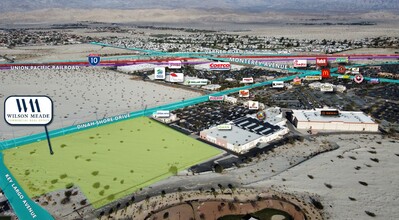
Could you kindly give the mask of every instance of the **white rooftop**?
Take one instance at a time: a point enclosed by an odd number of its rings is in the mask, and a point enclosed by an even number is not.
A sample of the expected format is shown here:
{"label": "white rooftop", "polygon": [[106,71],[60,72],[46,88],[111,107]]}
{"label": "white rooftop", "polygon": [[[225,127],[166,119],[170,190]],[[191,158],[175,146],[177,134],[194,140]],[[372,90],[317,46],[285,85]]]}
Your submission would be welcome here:
{"label": "white rooftop", "polygon": [[210,85],[203,86],[200,88],[207,89],[217,89],[222,87],[218,84],[208,84]]}
{"label": "white rooftop", "polygon": [[262,137],[262,136],[259,135],[249,131],[242,129],[241,128],[234,125],[232,125],[232,129],[230,130],[220,130],[216,127],[214,127],[204,131],[208,135],[215,138],[220,138],[226,140],[228,143],[240,146]]}
{"label": "white rooftop", "polygon": [[371,117],[368,116],[362,112],[348,111],[339,111],[339,116],[321,116],[321,110],[333,110],[331,109],[317,109],[315,110],[291,110],[293,111],[293,115],[297,118],[298,121],[307,121],[328,122],[335,121],[339,122],[348,123],[371,123],[375,124]]}
{"label": "white rooftop", "polygon": [[266,114],[266,117],[265,122],[267,122],[274,125],[279,123],[283,121],[285,121],[285,119],[282,114],[281,109],[278,107],[272,107],[265,110]]}
{"label": "white rooftop", "polygon": [[[266,114],[266,120],[265,118],[264,122],[267,122],[273,125],[279,124],[281,122],[286,121],[285,117],[283,117],[283,115],[281,111],[281,108],[277,107],[271,107],[264,110],[264,111]],[[249,116],[256,119],[256,113],[251,115]]]}
{"label": "white rooftop", "polygon": [[139,71],[153,70],[157,65],[145,63],[141,64],[130,65],[122,66],[118,66],[117,68],[118,70],[126,72]]}

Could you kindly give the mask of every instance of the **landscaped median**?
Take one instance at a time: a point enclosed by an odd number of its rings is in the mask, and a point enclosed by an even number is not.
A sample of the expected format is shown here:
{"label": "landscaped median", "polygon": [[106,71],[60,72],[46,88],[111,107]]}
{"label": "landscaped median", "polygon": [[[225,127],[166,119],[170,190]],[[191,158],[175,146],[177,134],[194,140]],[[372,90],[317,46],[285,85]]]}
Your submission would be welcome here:
{"label": "landscaped median", "polygon": [[178,170],[182,170],[218,155],[221,151],[176,131],[164,125],[145,117],[140,117],[90,129],[51,139],[55,154],[49,155],[46,140],[3,151],[5,164],[30,198],[50,192],[67,188],[74,185],[80,188],[94,207],[98,208],[108,203],[172,175]]}

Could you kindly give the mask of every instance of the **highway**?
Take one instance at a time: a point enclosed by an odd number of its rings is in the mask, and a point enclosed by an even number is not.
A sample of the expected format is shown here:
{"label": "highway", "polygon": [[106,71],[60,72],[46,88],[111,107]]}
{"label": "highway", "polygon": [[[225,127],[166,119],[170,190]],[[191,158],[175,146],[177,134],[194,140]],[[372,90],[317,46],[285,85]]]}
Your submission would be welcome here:
{"label": "highway", "polygon": [[[144,54],[140,56],[122,56],[101,58],[100,66],[116,66],[133,65],[142,63],[165,64],[171,60],[182,60],[186,64],[196,64],[207,63],[202,61],[190,61],[188,60],[203,59],[214,60],[228,62],[235,58],[244,59],[246,60],[243,62],[237,61],[233,62],[248,65],[248,61],[259,61],[252,64],[254,66],[260,66],[278,70],[282,70],[294,73],[307,73],[308,70],[304,70],[292,68],[284,68],[272,67],[266,64],[272,62],[290,62],[296,59],[314,60],[318,57],[325,57],[331,61],[339,57],[347,57],[351,60],[399,60],[399,54],[388,54],[384,55],[380,54],[353,54],[349,55],[341,54],[305,55],[283,54],[261,54],[257,53],[253,54],[248,53],[242,54],[228,53],[200,52],[195,53],[191,52],[165,52],[136,48],[131,48],[96,42],[92,42],[89,44],[106,47],[116,48],[126,50],[136,51]],[[29,66],[59,66],[63,65],[70,66],[90,66],[87,59],[82,59],[80,60],[64,60],[40,62],[26,62],[4,63],[0,64],[0,69],[11,69],[12,67]],[[139,59],[146,57],[155,57],[165,56],[170,58],[144,59]],[[399,64],[399,62],[391,62],[395,63]],[[224,55],[226,54],[233,54],[231,55]]]}
{"label": "highway", "polygon": [[[172,103],[148,109],[146,109],[129,113],[129,118],[134,118],[139,116],[150,115],[159,110],[173,110],[208,101],[208,96],[200,96],[195,98],[190,99],[180,102]],[[36,134],[24,137],[17,138],[0,142],[0,148],[4,150],[10,148],[34,142],[45,138],[44,133]],[[290,68],[286,68],[285,71],[296,73],[295,75],[281,78],[274,80],[288,81],[293,79],[298,76],[302,78],[308,75],[321,75],[320,71],[316,70],[306,70]],[[255,88],[271,84],[272,80],[260,83],[253,84],[218,92],[211,94],[214,96],[220,96],[238,92],[239,90]],[[106,47],[111,47],[137,51],[147,53],[145,54],[160,55],[168,55],[177,56],[176,53],[168,53],[149,50],[145,50],[138,48],[126,48],[94,42],[92,44]],[[70,133],[76,132],[83,129],[77,129],[77,126],[71,126],[69,127],[63,128],[50,131],[50,136],[55,137]],[[118,61],[108,60],[103,63],[104,66],[109,64],[114,65],[119,62],[121,64],[132,65],[132,63],[148,63],[150,60],[122,61]],[[83,65],[89,65],[87,60],[83,61],[64,62],[48,63],[44,64],[74,64],[79,63]],[[380,82],[395,83],[399,83],[399,80],[379,78]],[[205,58],[210,59],[217,59],[221,61],[229,61],[230,58],[200,57],[201,59]],[[333,73],[337,72],[337,68],[331,68],[332,76],[337,77],[340,75]],[[358,66],[367,66],[370,64],[355,64],[347,67]],[[187,58],[177,58],[180,59],[196,59],[200,56],[194,56]],[[374,55],[365,56],[367,55],[358,55],[365,59],[369,59],[369,57]],[[29,65],[27,64],[0,64],[0,65]],[[285,59],[292,59],[293,56],[288,56],[284,55]],[[171,60],[169,59],[162,59],[161,62]],[[256,63],[256,65],[265,66],[261,63]],[[393,64],[399,64],[399,62],[389,62]],[[36,63],[30,65],[44,65]],[[365,80],[369,80],[371,79],[365,76]],[[314,55],[307,57],[315,58]],[[374,65],[382,65],[380,64],[371,64]],[[385,56],[390,59],[390,56]],[[154,62],[152,59],[150,62]],[[159,63],[158,60],[155,62]]]}
{"label": "highway", "polygon": [[[146,109],[129,113],[129,118],[134,118],[140,116],[150,115],[159,110],[173,110],[208,101],[208,95],[205,96],[201,96],[180,102],[172,103],[148,109]],[[17,138],[0,142],[0,148],[3,150],[34,142],[45,138],[44,133],[36,134],[24,137]],[[290,68],[286,68],[285,71],[297,73],[294,75],[274,80],[287,81],[294,79],[296,76],[302,78],[308,75],[321,75],[320,71],[316,70],[305,70]],[[271,84],[272,80],[264,82],[253,84],[218,92],[211,94],[214,96],[220,96],[238,92],[239,90],[255,88]],[[63,128],[50,131],[50,136],[55,137],[79,131],[84,129],[77,129],[77,126],[71,126],[69,127]],[[134,50],[147,53],[158,54],[171,54],[175,56],[175,54],[155,51],[145,50],[138,48],[127,48],[93,42],[92,44],[103,46],[107,46],[130,50]],[[399,83],[399,80],[379,78],[380,82],[395,83]],[[128,62],[125,64],[130,66],[132,62],[139,62],[148,63],[149,60],[144,60],[134,61],[130,60],[128,61],[121,61],[121,66],[124,62]],[[56,62],[56,64],[65,63],[63,64],[68,64],[80,62],[85,65],[89,65],[87,60],[85,61],[61,62]],[[337,72],[337,68],[331,68],[332,76],[337,77],[341,75],[333,73]],[[369,64],[356,64],[347,67],[369,66]],[[224,61],[229,61],[230,58],[215,58]],[[28,65],[26,64],[6,64],[8,65]],[[109,60],[108,62],[113,62],[112,65],[119,61],[115,61]],[[186,59],[196,59],[196,57],[183,58]],[[399,62],[389,62],[392,64],[399,64]],[[365,77],[365,80],[370,80],[370,77]],[[368,56],[361,56],[368,60]],[[206,57],[209,59],[216,59],[213,57]],[[167,61],[170,59],[163,59],[160,61]],[[39,65],[37,62],[31,65]],[[263,66],[261,62],[256,64]],[[103,66],[108,64],[107,60]],[[292,59],[292,56],[291,56],[286,59]],[[380,64],[371,64],[372,65],[382,65]],[[0,66],[5,64],[0,64]]]}
{"label": "highway", "polygon": [[[0,153],[1,158],[0,163],[0,186],[9,200],[19,219],[29,219],[52,220],[51,215],[32,201],[31,201],[4,164],[2,158]],[[136,48],[121,48],[147,53],[143,56],[125,56],[122,58],[128,60],[118,60],[119,56],[116,61],[111,58],[104,58],[100,66],[131,65],[141,63],[155,62],[159,64],[161,62],[166,62],[170,60],[185,60],[206,59],[224,61],[229,61],[232,56],[224,57],[202,56],[198,55],[190,56],[186,58],[180,58],[181,54],[176,54],[153,51]],[[109,124],[142,116],[148,116],[159,110],[173,110],[189,106],[208,101],[209,96],[205,95],[190,99],[150,108],[132,112],[129,113],[129,117],[125,119],[111,121],[100,125],[97,124],[97,121],[92,121],[95,126],[80,127],[83,124],[71,126],[50,131],[50,135],[52,138],[85,130]],[[39,133],[0,142],[0,149],[4,150],[47,139],[45,133]],[[0,64],[0,69],[5,69],[17,66],[30,66],[53,65],[89,66],[88,60],[75,60],[71,61],[40,62],[32,63],[12,63]],[[291,68],[281,69],[296,74],[274,80],[289,81],[298,76],[302,78],[309,75],[321,75],[320,71],[316,70],[300,70]],[[212,96],[220,96],[239,92],[239,90],[248,89],[270,85],[272,81],[257,83],[213,93]],[[293,60],[296,56],[286,55],[282,56],[276,55],[267,55],[271,60],[266,60],[265,56],[261,57],[262,61],[288,61]],[[358,56],[350,55],[350,59],[386,59],[395,59],[398,57],[384,56]],[[132,60],[129,58],[140,58],[147,56],[162,56],[177,57],[173,59],[167,58],[155,61],[146,59],[142,60]],[[380,82],[399,83],[399,80],[379,78]],[[331,68],[332,76],[338,77],[340,74],[334,74],[338,68]],[[20,193],[16,193],[15,188],[10,186],[10,178],[14,186],[18,188]],[[368,64],[358,64],[353,66],[368,66]],[[27,202],[31,209],[26,209]],[[315,56],[305,58],[312,60]],[[393,64],[399,64],[399,62],[389,62]],[[186,63],[194,64],[190,60]],[[342,54],[335,57],[342,57]],[[334,57],[329,57],[329,59],[334,59]],[[100,47],[105,45],[98,44]],[[365,80],[371,80],[366,77]],[[255,57],[247,57],[246,59]],[[257,65],[263,66],[261,63]],[[375,65],[382,65],[380,64],[372,64]],[[243,58],[243,56],[238,57]]]}
{"label": "highway", "polygon": [[[0,185],[13,208],[20,219],[34,219],[31,214],[32,212],[27,211],[26,207],[21,205],[21,201],[23,202],[13,190],[14,188],[9,186],[9,183],[5,175],[8,175],[18,187],[19,191],[24,198],[24,200],[30,204],[35,215],[41,220],[51,220],[53,219],[49,213],[29,199],[29,198],[6,167],[2,159],[1,158],[0,163]],[[112,121],[100,125],[84,128],[79,128],[80,125],[66,127],[50,131],[50,137],[52,138],[73,133],[92,128],[109,124],[142,116],[148,116],[159,110],[173,110],[208,101],[209,97],[208,95],[182,101],[142,110],[131,112],[129,113],[129,117],[125,119]],[[5,150],[47,139],[45,133],[40,133],[0,142],[0,147],[2,151]],[[214,96],[218,96],[225,95],[237,92],[242,89],[249,89],[263,86],[270,85],[272,81],[265,82],[259,83],[231,89],[211,94]],[[291,80],[297,76],[302,76],[320,74],[319,70],[305,74],[300,74],[282,78],[279,80]],[[97,121],[92,121],[95,125]],[[0,157],[2,158],[2,154],[0,152]],[[87,122],[83,124],[90,123],[91,122]]]}

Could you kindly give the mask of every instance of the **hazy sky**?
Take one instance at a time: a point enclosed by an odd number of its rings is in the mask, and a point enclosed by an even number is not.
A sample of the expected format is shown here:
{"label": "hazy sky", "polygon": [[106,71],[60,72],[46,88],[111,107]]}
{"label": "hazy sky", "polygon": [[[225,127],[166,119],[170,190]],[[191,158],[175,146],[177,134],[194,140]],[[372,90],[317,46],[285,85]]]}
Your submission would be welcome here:
{"label": "hazy sky", "polygon": [[389,10],[399,12],[399,0],[248,0],[161,0],[0,0],[0,12],[13,11],[26,11],[49,8],[82,8],[86,9],[91,8],[126,9],[153,8],[166,8],[179,9],[184,8],[214,10],[228,10],[252,12],[275,11],[317,12],[324,11],[345,12],[349,12],[381,10]]}

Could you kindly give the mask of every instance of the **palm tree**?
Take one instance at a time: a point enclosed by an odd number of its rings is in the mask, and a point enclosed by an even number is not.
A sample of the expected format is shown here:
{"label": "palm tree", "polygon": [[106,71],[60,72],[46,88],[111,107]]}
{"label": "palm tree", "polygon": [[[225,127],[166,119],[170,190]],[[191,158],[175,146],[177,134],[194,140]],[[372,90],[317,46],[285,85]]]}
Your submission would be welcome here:
{"label": "palm tree", "polygon": [[224,187],[220,184],[218,184],[219,189],[220,187],[221,193],[223,193],[224,189]]}

